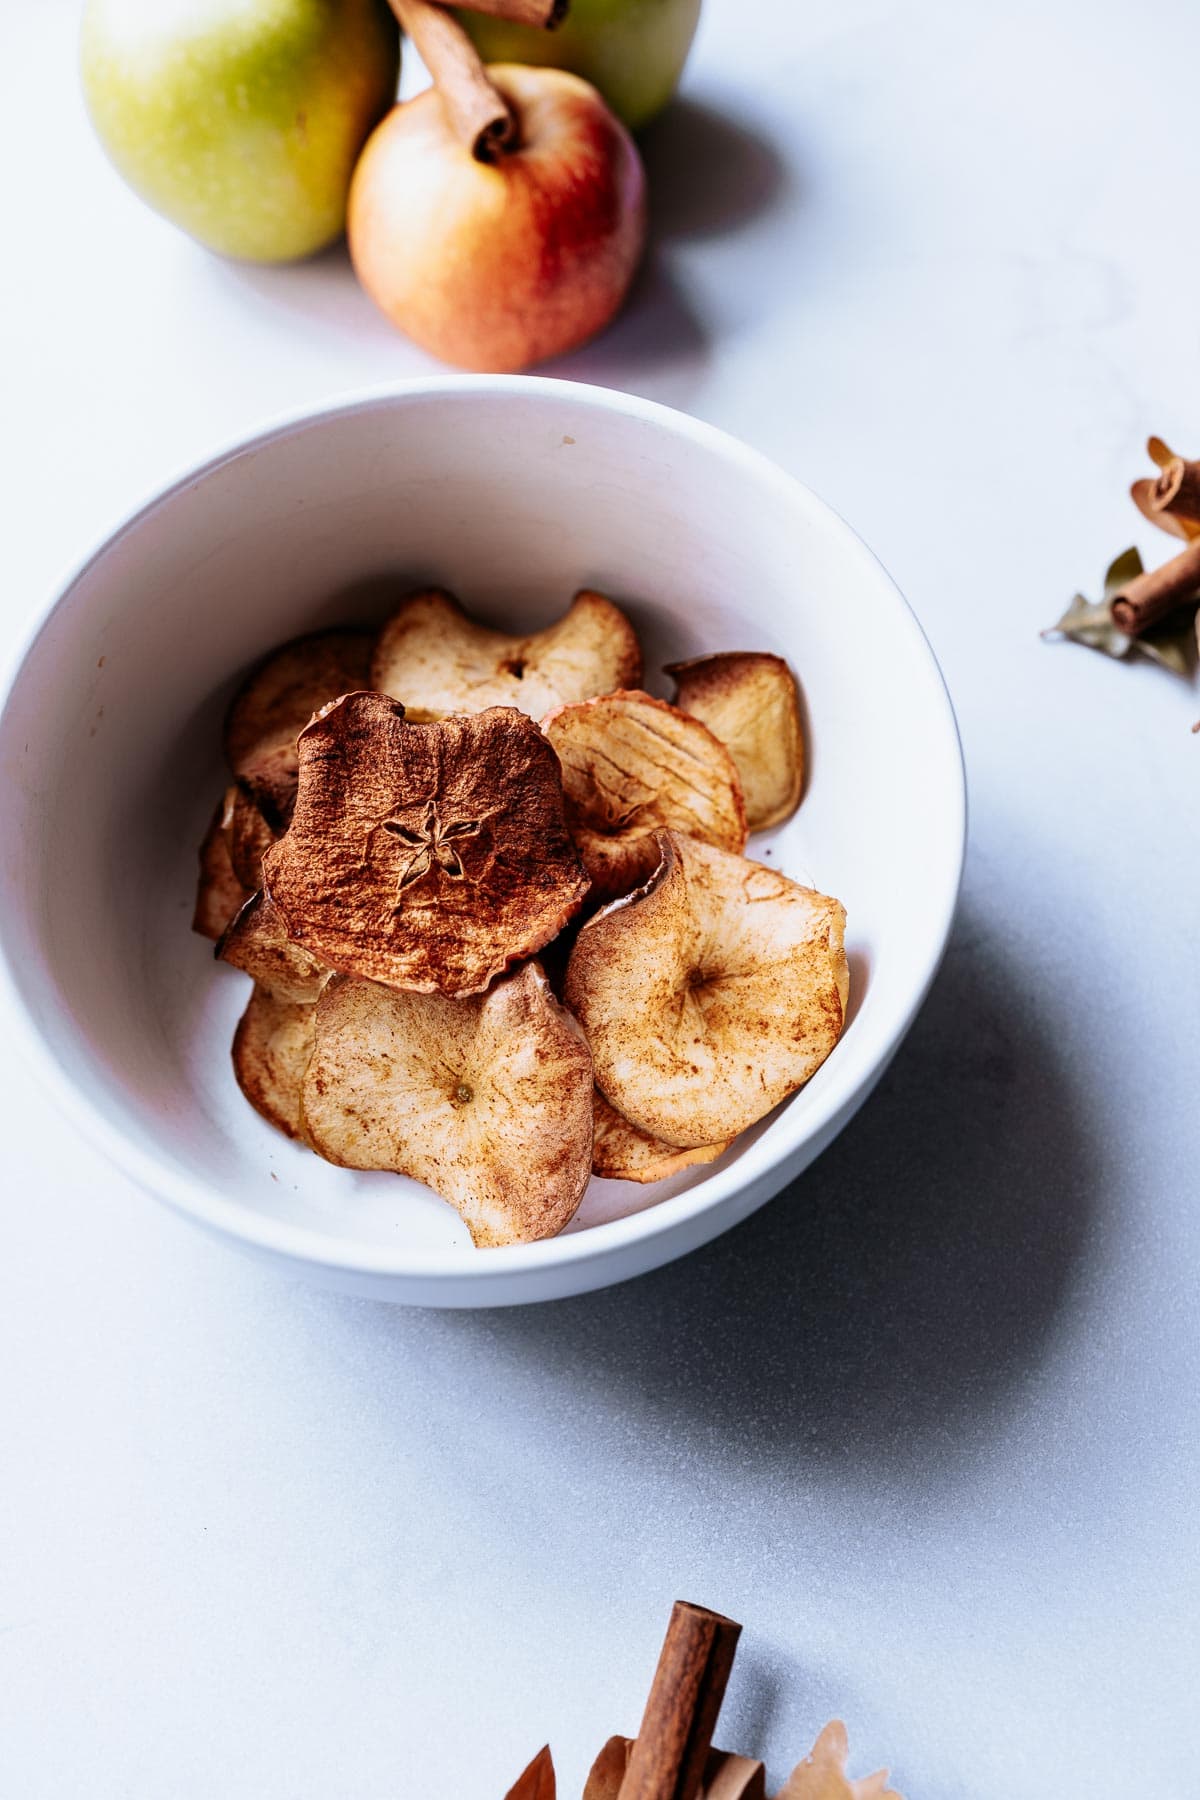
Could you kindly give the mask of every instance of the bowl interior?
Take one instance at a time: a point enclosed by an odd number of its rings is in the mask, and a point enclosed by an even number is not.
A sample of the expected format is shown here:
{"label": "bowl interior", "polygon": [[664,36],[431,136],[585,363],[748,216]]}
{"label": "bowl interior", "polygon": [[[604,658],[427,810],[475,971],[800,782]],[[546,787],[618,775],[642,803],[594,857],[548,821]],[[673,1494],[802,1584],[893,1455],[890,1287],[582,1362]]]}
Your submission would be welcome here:
{"label": "bowl interior", "polygon": [[667,1206],[707,1206],[804,1144],[871,1078],[891,1050],[939,957],[956,890],[961,844],[961,775],[950,709],[927,646],[887,577],[854,537],[813,498],[747,451],[692,422],[616,395],[543,382],[456,383],[358,403],[279,429],[176,486],[123,528],[77,577],[31,646],[11,692],[0,733],[9,815],[0,937],[27,1013],[90,1116],[152,1185],[248,1237],[302,1245],[306,1254],[403,1270],[431,1252],[479,1265],[457,1215],[426,1190],[402,1178],[337,1171],[277,1136],[243,1102],[231,1076],[228,1046],[249,985],[189,931],[198,839],[225,780],[219,746],[223,708],[244,669],[279,640],[329,623],[379,620],[409,587],[436,580],[485,618],[525,629],[551,620],[581,585],[595,586],[627,605],[645,643],[649,685],[667,694],[662,662],[718,649],[769,648],[786,656],[802,679],[811,749],[805,799],[792,823],[752,841],[750,852],[845,901],[854,1007],[844,1040],[815,1080],[717,1164],[650,1188],[595,1181],[569,1236],[536,1251],[569,1258],[604,1222],[641,1214],[625,1231],[656,1230]]}

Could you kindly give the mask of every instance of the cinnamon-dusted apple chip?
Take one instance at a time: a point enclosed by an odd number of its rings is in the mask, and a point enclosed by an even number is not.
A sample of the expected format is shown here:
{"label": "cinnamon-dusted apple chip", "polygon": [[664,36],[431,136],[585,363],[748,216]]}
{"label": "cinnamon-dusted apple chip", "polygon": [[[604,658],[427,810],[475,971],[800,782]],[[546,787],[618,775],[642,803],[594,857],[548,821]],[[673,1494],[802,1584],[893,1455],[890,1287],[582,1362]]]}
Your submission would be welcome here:
{"label": "cinnamon-dusted apple chip", "polygon": [[643,674],[639,642],[626,616],[605,596],[585,590],[576,595],[564,617],[543,630],[523,636],[504,634],[471,620],[451,594],[435,588],[406,598],[381,633],[372,664],[371,686],[402,701],[411,720],[429,722],[453,713],[475,713],[496,705],[515,707],[537,720],[555,706],[639,683]]}
{"label": "cinnamon-dusted apple chip", "polygon": [[227,834],[230,861],[239,880],[248,893],[253,893],[261,886],[262,858],[280,834],[270,823],[256,801],[237,785],[230,790],[232,798],[228,811]]}
{"label": "cinnamon-dusted apple chip", "polygon": [[303,1085],[303,1117],[307,1137],[319,1154],[343,1166],[405,1173],[428,1184],[460,1212],[477,1246],[512,1244],[552,1236],[571,1221],[591,1174],[593,1067],[583,1031],[554,998],[540,966],[530,962],[476,997],[452,999],[439,994],[403,992],[352,976],[332,979],[316,1007],[316,1043]]}
{"label": "cinnamon-dusted apple chip", "polygon": [[657,1139],[634,1125],[613,1107],[597,1089],[594,1105],[595,1110],[592,1172],[598,1176],[644,1183],[659,1181],[688,1167],[713,1162],[729,1147],[730,1140],[688,1149],[681,1149]]}
{"label": "cinnamon-dusted apple chip", "polygon": [[783,658],[764,652],[730,652],[704,656],[665,667],[677,682],[675,705],[703,722],[729,750],[741,778],[749,830],[755,831],[783,822],[795,809],[801,797],[804,768],[804,747],[798,688],[791,670]]}
{"label": "cinnamon-dusted apple chip", "polygon": [[230,856],[229,827],[237,790],[231,786],[217,805],[200,846],[199,855],[200,867],[192,925],[192,929],[201,935],[217,941],[248,898],[250,892],[237,877]]}
{"label": "cinnamon-dusted apple chip", "polygon": [[627,893],[650,877],[660,860],[654,832],[668,827],[734,852],[744,848],[747,832],[740,782],[731,755],[702,722],[662,701],[635,689],[556,709],[543,720],[543,729],[561,760],[568,821],[598,899],[608,899]]}
{"label": "cinnamon-dusted apple chip", "polygon": [[589,1036],[600,1090],[635,1125],[667,1143],[691,1148],[734,1137],[808,1080],[831,1051],[843,1028],[849,977],[843,945],[844,910],[838,901],[800,886],[770,868],[671,832],[659,833],[660,865],[644,888],[602,910],[580,930],[568,967],[564,997]]}
{"label": "cinnamon-dusted apple chip", "polygon": [[834,1720],[824,1727],[808,1757],[796,1768],[778,1796],[778,1800],[901,1800],[901,1796],[888,1785],[888,1771],[881,1770],[867,1777],[852,1779],[845,1774],[849,1746],[844,1723]]}
{"label": "cinnamon-dusted apple chip", "polygon": [[232,1055],[236,1079],[247,1100],[266,1120],[292,1139],[301,1137],[300,1105],[301,1083],[313,1049],[316,1006],[281,998],[256,985],[235,1033]]}
{"label": "cinnamon-dusted apple chip", "polygon": [[314,713],[336,697],[367,687],[374,636],[362,630],[338,629],[309,634],[293,640],[273,652],[250,676],[232,702],[225,725],[224,744],[228,763],[248,795],[256,802],[273,827],[284,828],[295,796],[297,769],[296,740]]}
{"label": "cinnamon-dusted apple chip", "polygon": [[264,884],[289,937],[330,967],[416,991],[466,995],[482,991],[496,975],[549,942],[581,905],[589,885],[566,827],[559,762],[536,724],[515,709],[499,708],[422,725],[406,722],[402,706],[378,693],[356,693],[331,706],[301,733],[298,796],[290,828],[264,859]]}
{"label": "cinnamon-dusted apple chip", "polygon": [[258,891],[243,906],[216,946],[217,957],[252,976],[258,986],[279,1000],[311,1005],[317,1000],[332,971],[302,946],[291,941],[278,911],[264,893]]}

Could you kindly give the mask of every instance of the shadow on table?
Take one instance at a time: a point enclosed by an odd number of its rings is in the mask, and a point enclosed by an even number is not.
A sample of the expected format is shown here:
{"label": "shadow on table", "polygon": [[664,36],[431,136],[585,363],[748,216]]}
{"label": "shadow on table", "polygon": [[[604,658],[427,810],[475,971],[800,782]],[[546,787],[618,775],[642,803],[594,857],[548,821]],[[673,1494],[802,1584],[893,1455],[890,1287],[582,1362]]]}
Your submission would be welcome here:
{"label": "shadow on table", "polygon": [[667,1269],[601,1294],[489,1317],[487,1330],[513,1354],[534,1356],[551,1369],[575,1364],[579,1378],[611,1393],[627,1390],[641,1426],[660,1420],[666,1434],[715,1435],[749,1460],[851,1473],[871,1465],[897,1473],[954,1466],[991,1427],[993,1413],[1033,1375],[1087,1246],[1097,1172],[1078,1090],[1057,1050],[1047,996],[968,911],[957,927],[945,966],[924,1011],[879,1089],[841,1139],[793,1186],[735,1232]]}
{"label": "shadow on table", "polygon": [[678,98],[644,134],[640,144],[648,178],[652,238],[659,242],[682,238],[705,238],[731,233],[770,209],[787,188],[796,186],[796,176],[757,128],[727,112],[693,100]]}

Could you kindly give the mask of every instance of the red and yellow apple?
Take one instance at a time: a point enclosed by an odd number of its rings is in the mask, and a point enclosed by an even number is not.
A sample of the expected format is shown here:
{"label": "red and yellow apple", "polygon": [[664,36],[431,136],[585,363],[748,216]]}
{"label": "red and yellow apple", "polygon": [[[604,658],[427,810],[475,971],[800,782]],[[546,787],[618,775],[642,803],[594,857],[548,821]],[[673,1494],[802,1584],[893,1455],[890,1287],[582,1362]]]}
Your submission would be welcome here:
{"label": "red and yellow apple", "polygon": [[498,65],[487,73],[511,109],[517,132],[515,146],[492,162],[479,162],[452,131],[439,93],[433,88],[393,110],[370,137],[351,182],[347,226],[351,256],[360,281],[387,317],[421,346],[447,362],[482,371],[515,371],[574,348],[603,328],[620,308],[628,289],[645,241],[645,178],[638,153],[627,131],[588,83],[560,70]]}

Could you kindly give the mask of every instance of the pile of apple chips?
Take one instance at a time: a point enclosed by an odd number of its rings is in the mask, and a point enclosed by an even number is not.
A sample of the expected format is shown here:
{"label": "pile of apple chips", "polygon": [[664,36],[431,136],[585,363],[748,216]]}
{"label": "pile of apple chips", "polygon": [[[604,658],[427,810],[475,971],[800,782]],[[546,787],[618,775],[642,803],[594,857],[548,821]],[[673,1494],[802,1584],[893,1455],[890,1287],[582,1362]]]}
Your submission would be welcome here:
{"label": "pile of apple chips", "polygon": [[226,719],[225,751],[233,778],[202,843],[195,927],[255,983],[232,1048],[236,1077],[249,1102],[276,1127],[339,1166],[404,1173],[426,1183],[456,1207],[481,1247],[553,1236],[573,1218],[591,1173],[646,1183],[712,1159],[814,1073],[842,1032],[848,985],[842,905],[743,855],[748,833],[785,820],[802,793],[803,745],[796,681],[781,658],[760,652],[723,653],[672,666],[674,704],[642,692],[642,652],[627,617],[603,595],[582,591],[557,623],[528,637],[508,636],[473,622],[449,594],[433,590],[410,595],[378,635],[343,629],[300,638],[275,651],[241,688]]}

